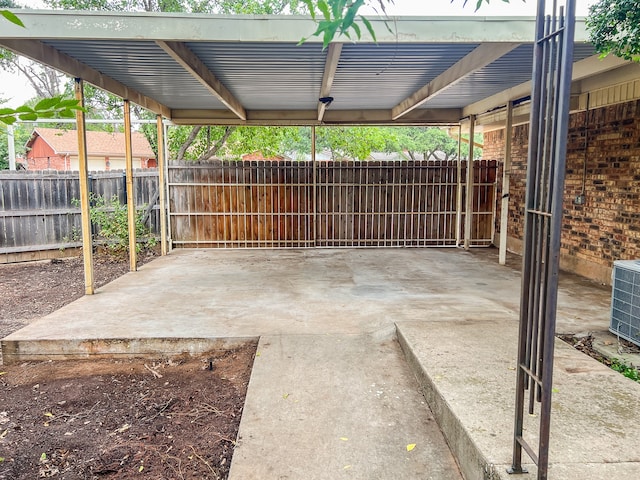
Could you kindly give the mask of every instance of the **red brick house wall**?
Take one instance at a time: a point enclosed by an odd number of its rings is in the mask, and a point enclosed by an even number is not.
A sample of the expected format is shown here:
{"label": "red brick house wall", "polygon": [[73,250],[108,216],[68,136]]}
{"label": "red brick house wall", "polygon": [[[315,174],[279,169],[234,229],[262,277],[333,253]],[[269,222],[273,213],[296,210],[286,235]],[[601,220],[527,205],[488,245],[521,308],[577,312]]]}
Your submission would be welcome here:
{"label": "red brick house wall", "polygon": [[37,137],[34,141],[31,149],[27,152],[26,156],[27,170],[34,170],[53,169],[65,171],[69,169],[69,160],[67,157],[57,155],[51,146],[44,141],[41,137]]}
{"label": "red brick house wall", "polygon": [[[624,103],[572,114],[570,118],[564,203],[564,214],[561,253],[561,267],[604,283],[610,283],[611,269],[615,260],[640,258],[640,100]],[[524,230],[523,213],[525,191],[528,136],[528,124],[514,127],[513,140],[508,237],[510,250],[520,253]],[[484,159],[503,160],[504,141],[504,130],[485,133]],[[574,201],[583,191],[584,186],[585,202],[582,206]]]}

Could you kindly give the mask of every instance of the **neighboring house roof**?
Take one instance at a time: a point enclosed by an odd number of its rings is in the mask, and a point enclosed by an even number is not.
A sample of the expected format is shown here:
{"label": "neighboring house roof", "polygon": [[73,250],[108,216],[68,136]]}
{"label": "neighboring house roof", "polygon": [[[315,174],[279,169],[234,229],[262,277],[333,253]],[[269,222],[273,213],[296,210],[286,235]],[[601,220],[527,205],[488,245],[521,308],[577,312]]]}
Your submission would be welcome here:
{"label": "neighboring house roof", "polygon": [[[78,155],[78,148],[77,131],[38,127],[34,129],[31,137],[26,146],[30,149],[38,135],[54,150],[57,155]],[[114,133],[95,131],[87,131],[86,134],[88,155],[113,157],[125,157],[125,138],[124,133]],[[141,132],[132,132],[132,149],[134,157],[139,157],[154,158],[155,155],[146,137]]]}

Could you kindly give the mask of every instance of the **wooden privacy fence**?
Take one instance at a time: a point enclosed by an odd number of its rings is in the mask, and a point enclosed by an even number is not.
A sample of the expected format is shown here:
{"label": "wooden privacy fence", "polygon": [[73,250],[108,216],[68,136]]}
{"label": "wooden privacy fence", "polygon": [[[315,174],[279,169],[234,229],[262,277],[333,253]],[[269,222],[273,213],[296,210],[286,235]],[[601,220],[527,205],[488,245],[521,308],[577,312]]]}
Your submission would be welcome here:
{"label": "wooden privacy fence", "polygon": [[[344,161],[301,162],[289,161],[217,161],[204,163],[173,163],[168,168],[170,229],[173,245],[186,247],[279,247],[455,246],[464,235],[464,214],[458,206],[465,204],[466,161],[368,161],[364,162]],[[491,245],[494,233],[496,161],[474,161],[472,245]],[[461,186],[461,199],[457,194]]]}
{"label": "wooden privacy fence", "polygon": [[[59,171],[0,171],[0,254],[7,254],[76,247],[81,245],[81,231],[80,210],[75,201],[80,198],[78,172],[60,172]],[[134,171],[134,190],[136,205],[150,204],[148,224],[154,232],[159,231],[160,212],[158,202],[158,169],[143,169]],[[123,171],[111,171],[107,172],[90,172],[90,190],[96,194],[110,198],[116,194],[121,203],[126,203],[126,185]]]}

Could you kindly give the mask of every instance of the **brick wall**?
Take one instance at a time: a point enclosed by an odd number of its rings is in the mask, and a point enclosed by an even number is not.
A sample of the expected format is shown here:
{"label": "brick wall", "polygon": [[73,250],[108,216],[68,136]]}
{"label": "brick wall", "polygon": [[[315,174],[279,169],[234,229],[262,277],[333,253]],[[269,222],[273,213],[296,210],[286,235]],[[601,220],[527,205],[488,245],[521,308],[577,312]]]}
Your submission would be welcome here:
{"label": "brick wall", "polygon": [[[561,250],[563,267],[605,283],[610,282],[610,273],[614,260],[640,258],[640,100],[573,114],[570,118],[564,203],[564,218]],[[523,212],[526,177],[526,160],[528,137],[528,125],[514,127],[513,134],[512,161],[508,235],[510,239],[509,246],[517,250],[523,237]],[[503,160],[504,141],[504,130],[485,133],[484,159]],[[584,185],[585,205],[576,204],[574,200],[583,190]]]}

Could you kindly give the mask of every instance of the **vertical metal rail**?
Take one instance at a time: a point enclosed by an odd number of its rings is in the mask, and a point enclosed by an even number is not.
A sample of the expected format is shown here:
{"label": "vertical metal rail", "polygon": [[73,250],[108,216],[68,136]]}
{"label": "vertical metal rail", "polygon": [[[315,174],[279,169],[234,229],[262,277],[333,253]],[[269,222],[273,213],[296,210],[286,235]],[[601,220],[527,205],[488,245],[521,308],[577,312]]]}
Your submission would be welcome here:
{"label": "vertical metal rail", "polygon": [[507,115],[505,129],[505,145],[503,166],[502,187],[501,210],[499,252],[499,265],[506,265],[508,216],[509,200],[511,165],[512,137],[513,121],[513,100],[507,103]]}
{"label": "vertical metal rail", "polygon": [[470,115],[469,122],[470,122],[469,135],[469,153],[467,163],[465,209],[464,244],[464,249],[468,250],[471,245],[473,220],[473,204],[474,182],[474,173],[473,156],[475,128],[475,115]]}
{"label": "vertical metal rail", "polygon": [[461,146],[462,134],[462,125],[458,124],[458,141],[457,170],[456,179],[457,183],[456,192],[456,246],[460,246],[462,239],[462,211],[463,205],[462,198],[463,200],[462,191],[462,162],[461,158],[462,150]]}
{"label": "vertical metal rail", "polygon": [[[534,51],[532,104],[530,120],[529,147],[525,212],[525,240],[523,260],[514,435],[512,466],[508,473],[525,473],[522,463],[522,449],[529,455],[538,468],[537,479],[544,480],[548,478],[551,404],[559,261],[570,93],[573,57],[573,45],[575,22],[575,0],[566,0],[564,6],[558,6],[558,1],[554,0],[551,14],[546,16],[546,0],[539,0],[538,5]],[[534,414],[536,403],[540,403],[538,446],[537,453],[524,437],[524,410],[528,390],[528,414]]]}

